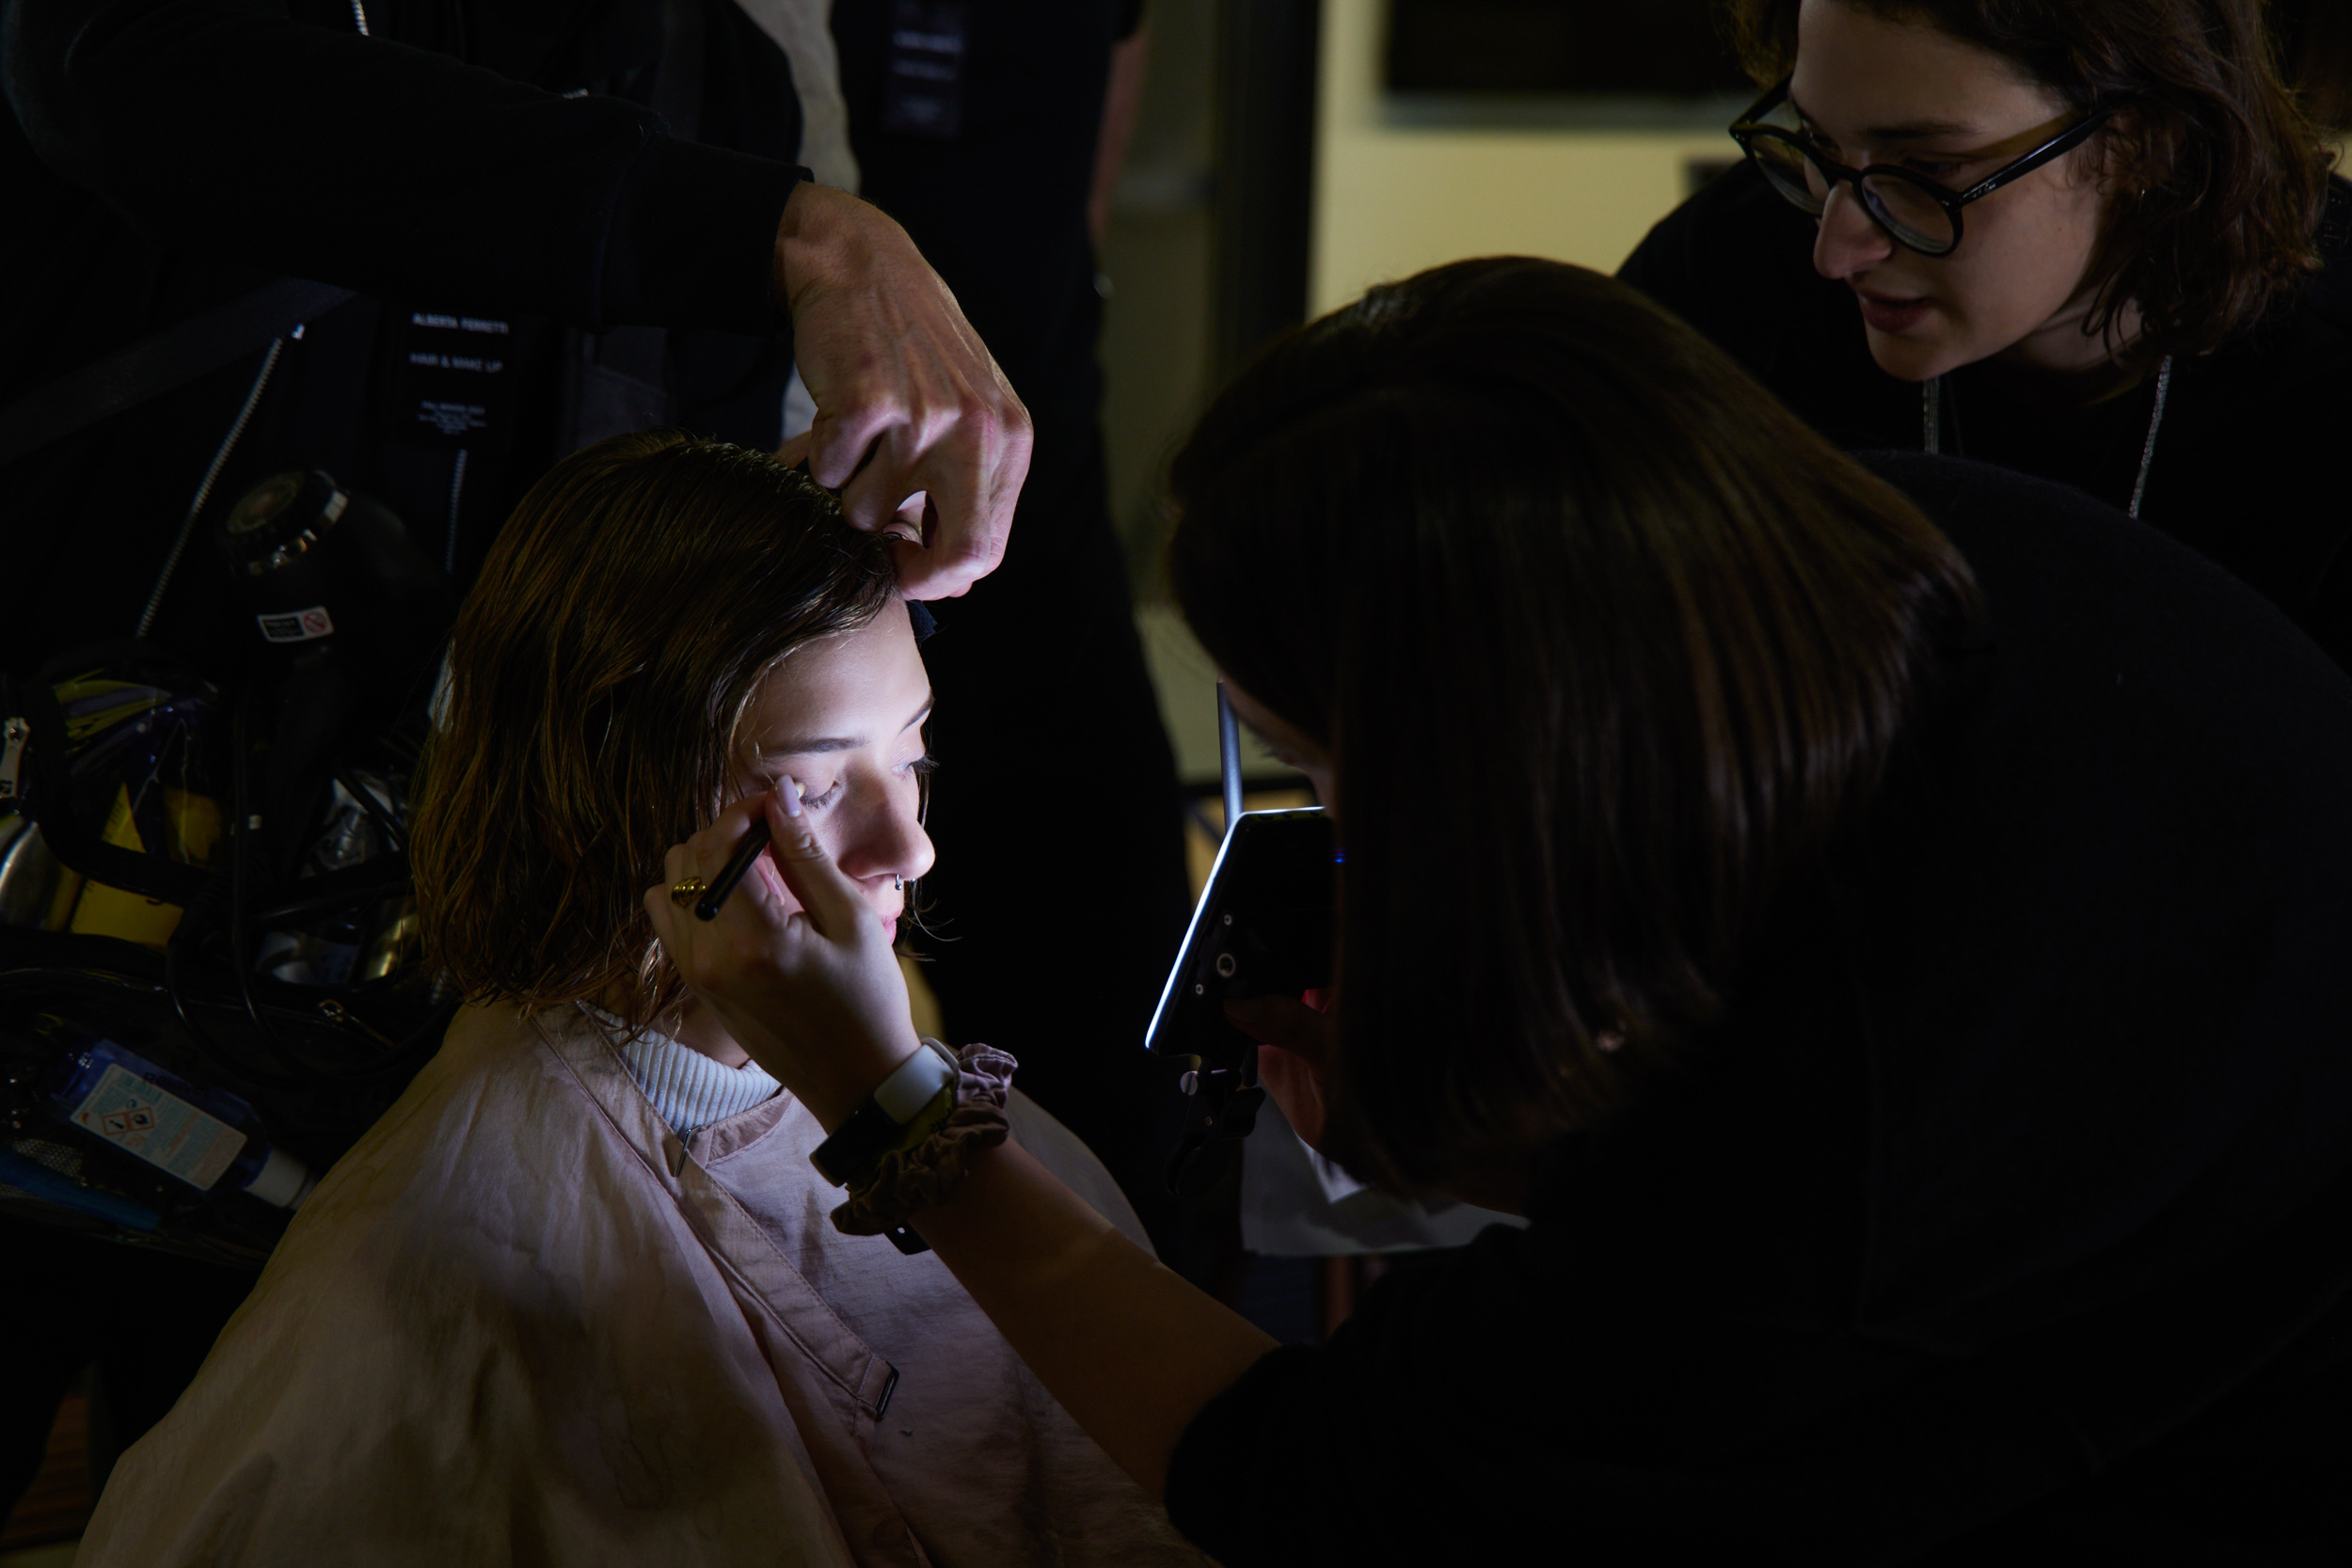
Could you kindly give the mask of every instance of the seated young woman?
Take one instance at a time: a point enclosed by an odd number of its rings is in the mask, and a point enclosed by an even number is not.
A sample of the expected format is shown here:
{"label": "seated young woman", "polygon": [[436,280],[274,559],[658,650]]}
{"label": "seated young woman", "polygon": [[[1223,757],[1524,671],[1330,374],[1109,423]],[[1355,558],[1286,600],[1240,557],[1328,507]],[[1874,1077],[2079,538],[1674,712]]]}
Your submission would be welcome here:
{"label": "seated young woman", "polygon": [[[938,1260],[834,1227],[837,1196],[810,1164],[824,1132],[682,987],[639,901],[666,847],[790,771],[834,859],[891,929],[933,855],[921,825],[930,689],[884,539],[850,528],[826,492],[761,453],[678,436],[620,436],[564,461],[529,494],[499,540],[455,627],[439,724],[422,761],[411,849],[429,948],[471,1000],[408,1093],[320,1185],[185,1397],[116,1468],[82,1550],[85,1564],[364,1561],[898,1564],[1194,1562],[1149,1500],[1052,1402]],[[1013,1135],[1139,1244],[1142,1230],[1099,1163],[1042,1111],[1016,1102]]]}

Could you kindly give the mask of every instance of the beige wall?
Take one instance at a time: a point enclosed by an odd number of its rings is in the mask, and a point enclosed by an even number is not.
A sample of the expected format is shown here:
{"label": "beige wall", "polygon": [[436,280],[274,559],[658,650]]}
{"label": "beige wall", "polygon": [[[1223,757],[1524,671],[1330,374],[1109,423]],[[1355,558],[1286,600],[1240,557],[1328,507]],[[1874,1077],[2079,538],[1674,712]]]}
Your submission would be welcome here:
{"label": "beige wall", "polygon": [[[1367,284],[1466,256],[1533,252],[1610,270],[1683,195],[1689,159],[1736,157],[1738,149],[1717,128],[1662,132],[1463,129],[1403,126],[1383,112],[1378,92],[1381,0],[1325,0],[1310,306],[1318,314],[1354,298]],[[1198,346],[1187,338],[1180,356],[1170,346],[1182,310],[1142,305],[1152,278],[1186,256],[1138,200],[1126,231],[1115,222],[1108,263],[1120,291],[1111,298],[1106,350],[1115,426],[1124,399],[1157,398],[1155,421],[1139,420],[1128,467],[1114,430],[1114,467],[1142,514],[1168,444],[1176,438],[1201,388],[1169,370],[1194,366]],[[1148,574],[1138,621],[1183,776],[1195,781],[1213,779],[1217,767],[1213,667],[1170,607],[1156,602]],[[1132,548],[1155,555],[1158,539],[1148,515],[1128,523]],[[1248,770],[1260,775],[1280,770],[1252,737],[1245,742]],[[1205,251],[1200,250],[1196,287],[1205,302]],[[1127,376],[1157,383],[1141,389],[1122,385]]]}
{"label": "beige wall", "polygon": [[1718,126],[1657,131],[1410,125],[1384,107],[1378,84],[1384,7],[1379,0],[1324,0],[1311,309],[1318,314],[1347,302],[1369,284],[1464,257],[1508,253],[1543,255],[1610,271],[1685,194],[1689,160],[1736,158],[1737,148]]}

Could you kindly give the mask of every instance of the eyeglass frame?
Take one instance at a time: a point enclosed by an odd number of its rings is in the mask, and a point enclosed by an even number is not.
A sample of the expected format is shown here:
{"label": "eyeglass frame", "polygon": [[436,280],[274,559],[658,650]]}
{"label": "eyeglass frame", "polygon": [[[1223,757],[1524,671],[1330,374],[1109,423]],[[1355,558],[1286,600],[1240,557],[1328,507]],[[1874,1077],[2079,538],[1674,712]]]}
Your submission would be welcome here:
{"label": "eyeglass frame", "polygon": [[[1964,233],[1962,209],[2051,162],[2082,144],[2115,113],[2119,105],[2095,108],[2081,120],[1960,193],[1926,176],[1892,164],[1873,164],[1858,169],[1828,159],[1797,134],[1783,127],[1762,123],[1760,118],[1788,100],[1792,76],[1771,88],[1727,128],[1746,157],[1763,170],[1753,142],[1761,137],[1787,143],[1826,178],[1828,187],[1822,198],[1822,211],[1839,184],[1853,184],[1859,208],[1894,242],[1916,253],[1939,259],[1955,253]],[[1951,224],[1952,241],[1941,250],[1928,248],[1901,236],[1875,209],[1861,182],[1874,176],[1893,177],[1922,192],[1944,211]],[[1781,187],[1766,173],[1767,182],[1778,192]],[[1792,206],[1804,207],[1781,190]]]}

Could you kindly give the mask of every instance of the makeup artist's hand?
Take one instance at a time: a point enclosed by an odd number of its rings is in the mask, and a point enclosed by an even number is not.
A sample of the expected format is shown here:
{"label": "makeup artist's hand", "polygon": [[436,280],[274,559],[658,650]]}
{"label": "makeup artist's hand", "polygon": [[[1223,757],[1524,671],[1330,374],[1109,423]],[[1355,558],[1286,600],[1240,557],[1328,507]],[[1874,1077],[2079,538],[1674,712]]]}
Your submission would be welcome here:
{"label": "makeup artist's hand", "polygon": [[[752,1057],[804,1101],[829,1132],[838,1126],[920,1043],[914,1026],[905,981],[882,919],[815,836],[788,777],[772,792],[739,800],[696,836],[666,852],[663,884],[647,890],[644,903],[659,937],[685,982]],[[753,822],[765,813],[772,840],[711,922],[673,902],[670,887],[691,877],[713,881]]]}
{"label": "makeup artist's hand", "polygon": [[1324,1080],[1331,1061],[1337,1028],[1335,1020],[1309,1001],[1278,996],[1227,1002],[1224,1008],[1233,1024],[1260,1043],[1258,1067],[1261,1082],[1301,1140],[1320,1151],[1326,1117]]}
{"label": "makeup artist's hand", "polygon": [[806,457],[816,483],[841,491],[845,515],[862,530],[889,529],[911,496],[923,495],[909,539],[895,544],[901,591],[912,599],[960,595],[1002,562],[1029,459],[1032,436],[1029,416],[945,284],[898,225],[877,208],[837,190],[803,182],[788,199],[776,238],[774,272],[777,299],[792,319],[795,360],[817,408],[815,426],[778,453],[788,465]]}

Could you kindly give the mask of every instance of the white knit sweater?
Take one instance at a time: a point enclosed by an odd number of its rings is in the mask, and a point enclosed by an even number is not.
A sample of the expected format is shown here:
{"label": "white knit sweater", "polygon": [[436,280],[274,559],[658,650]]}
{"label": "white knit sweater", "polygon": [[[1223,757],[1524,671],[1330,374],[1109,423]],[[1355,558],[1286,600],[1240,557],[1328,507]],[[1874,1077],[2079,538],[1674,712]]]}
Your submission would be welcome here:
{"label": "white knit sweater", "polygon": [[631,1038],[626,1022],[603,1009],[582,1003],[582,1011],[597,1022],[618,1050],[628,1069],[663,1120],[682,1138],[764,1101],[782,1090],[781,1084],[754,1062],[733,1069],[668,1036],[647,1030]]}

